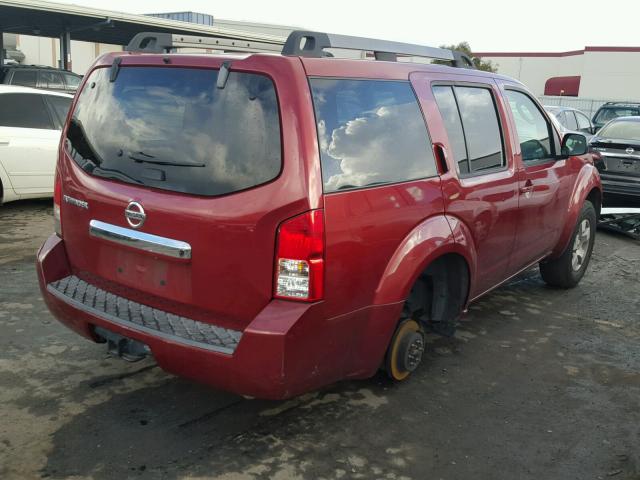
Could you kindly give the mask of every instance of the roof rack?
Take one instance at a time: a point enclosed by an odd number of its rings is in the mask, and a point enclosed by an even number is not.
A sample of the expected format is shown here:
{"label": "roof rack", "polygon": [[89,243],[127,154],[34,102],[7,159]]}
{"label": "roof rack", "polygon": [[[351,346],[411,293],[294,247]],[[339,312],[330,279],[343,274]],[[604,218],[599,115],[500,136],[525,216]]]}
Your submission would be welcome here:
{"label": "roof rack", "polygon": [[221,50],[227,52],[273,52],[280,53],[282,49],[283,40],[268,40],[260,38],[260,41],[254,41],[248,34],[246,38],[218,36],[213,36],[209,37],[152,32],[142,32],[135,35],[125,48],[126,51],[150,53],[168,53],[176,48],[197,48],[217,50]]}
{"label": "roof rack", "polygon": [[411,57],[418,57],[449,61],[456,67],[475,68],[474,64],[468,56],[461,52],[427,46],[368,38],[309,31],[294,31],[289,35],[282,51],[282,55],[293,55],[318,58],[328,56],[324,49],[335,49],[356,50],[372,52],[376,60],[391,61],[397,61],[398,56]]}
{"label": "roof rack", "polygon": [[334,56],[325,49],[354,50],[373,53],[375,59],[385,61],[397,61],[398,57],[421,57],[451,62],[452,66],[471,69],[476,68],[470,57],[462,52],[413,44],[367,38],[300,30],[291,31],[286,41],[277,37],[263,37],[259,35],[227,36],[214,36],[208,37],[150,32],[143,32],[135,35],[124,50],[129,51],[152,53],[167,53],[176,48],[192,48],[213,49],[228,52],[278,52],[284,55],[317,58]]}

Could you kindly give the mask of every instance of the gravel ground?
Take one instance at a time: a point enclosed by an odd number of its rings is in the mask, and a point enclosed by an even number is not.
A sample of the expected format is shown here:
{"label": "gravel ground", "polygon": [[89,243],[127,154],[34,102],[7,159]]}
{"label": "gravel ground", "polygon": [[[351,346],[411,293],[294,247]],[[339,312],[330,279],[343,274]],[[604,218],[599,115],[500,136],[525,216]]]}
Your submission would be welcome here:
{"label": "gravel ground", "polygon": [[131,364],[107,356],[104,345],[95,345],[70,332],[52,318],[40,297],[34,267],[35,250],[52,229],[50,200],[11,203],[0,207],[0,479],[62,478],[85,479],[212,479],[227,480],[286,479],[562,479],[640,479],[640,241],[599,233],[589,271],[578,288],[566,292],[545,288],[536,270],[530,270],[472,306],[454,338],[431,337],[425,362],[407,383],[393,384],[380,375],[367,381],[346,382],[285,402],[247,400],[162,373],[152,360]]}

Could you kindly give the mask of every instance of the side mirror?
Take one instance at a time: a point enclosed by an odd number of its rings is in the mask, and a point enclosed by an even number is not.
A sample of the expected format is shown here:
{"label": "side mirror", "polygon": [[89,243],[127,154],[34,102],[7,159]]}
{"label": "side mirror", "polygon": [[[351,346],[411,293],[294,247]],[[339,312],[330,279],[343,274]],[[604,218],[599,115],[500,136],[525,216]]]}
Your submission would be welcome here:
{"label": "side mirror", "polygon": [[561,148],[561,155],[564,157],[573,156],[577,156],[586,154],[588,150],[588,144],[585,135],[574,133],[567,133],[563,138]]}

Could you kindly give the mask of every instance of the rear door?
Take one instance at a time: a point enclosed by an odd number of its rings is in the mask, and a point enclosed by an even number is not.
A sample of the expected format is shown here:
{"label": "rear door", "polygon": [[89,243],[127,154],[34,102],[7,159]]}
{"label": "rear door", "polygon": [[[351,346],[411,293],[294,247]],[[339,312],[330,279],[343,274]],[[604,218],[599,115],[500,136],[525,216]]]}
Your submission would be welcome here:
{"label": "rear door", "polygon": [[310,83],[314,101],[321,158],[325,210],[326,276],[332,287],[326,291],[326,315],[331,316],[371,305],[377,287],[391,258],[402,242],[415,227],[431,216],[443,214],[443,207],[440,183],[429,136],[419,104],[410,82],[406,80],[374,80],[363,78],[333,78],[311,77]]}
{"label": "rear door", "polygon": [[471,297],[476,297],[505,279],[515,238],[517,214],[517,179],[512,160],[511,147],[503,107],[499,100],[496,86],[490,78],[468,75],[414,74],[411,78],[420,79],[423,90],[420,96],[426,99],[424,106],[431,129],[433,143],[441,146],[447,159],[449,171],[442,176],[445,211],[467,227],[471,234],[477,254],[477,275]]}
{"label": "rear door", "polygon": [[511,270],[516,271],[548,255],[556,244],[564,224],[569,198],[577,172],[568,159],[556,160],[556,153],[559,148],[559,140],[552,125],[541,108],[526,91],[517,87],[505,86],[504,97],[510,111],[519,147],[516,156],[518,168],[518,205],[519,211],[516,243]]}
{"label": "rear door", "polygon": [[[302,163],[314,156],[315,132],[308,86],[299,59],[255,55],[243,60],[234,60],[226,82],[217,83],[221,60],[210,56],[173,56],[168,67],[159,56],[124,56],[116,77],[111,76],[111,68],[97,68],[90,73],[67,126],[61,165],[62,193],[71,199],[61,207],[63,237],[73,271],[87,280],[138,302],[198,320],[238,329],[249,323],[272,298],[276,231],[281,221],[318,206],[319,196],[309,199],[308,175],[315,175]],[[148,250],[143,244],[131,245],[151,234],[164,246],[161,252]],[[190,246],[190,254],[175,249],[176,242]],[[104,238],[119,231],[119,240]]]}
{"label": "rear door", "polygon": [[0,96],[1,107],[0,112],[0,161],[3,165],[17,194],[22,195],[35,195],[52,193],[57,149],[60,137],[60,129],[44,101],[43,95],[27,93],[5,93]]}

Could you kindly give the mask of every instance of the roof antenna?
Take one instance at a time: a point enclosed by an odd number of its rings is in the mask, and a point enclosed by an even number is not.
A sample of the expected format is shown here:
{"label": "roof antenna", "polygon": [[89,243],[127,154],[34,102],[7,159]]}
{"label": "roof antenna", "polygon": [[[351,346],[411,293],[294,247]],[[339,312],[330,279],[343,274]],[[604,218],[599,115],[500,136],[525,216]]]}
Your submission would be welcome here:
{"label": "roof antenna", "polygon": [[216,85],[218,89],[224,89],[226,85],[228,79],[230,66],[231,66],[231,61],[226,61],[222,63],[219,71]]}

